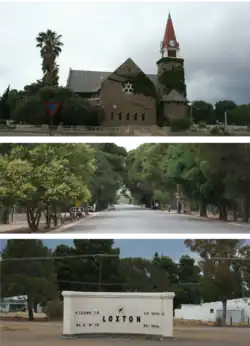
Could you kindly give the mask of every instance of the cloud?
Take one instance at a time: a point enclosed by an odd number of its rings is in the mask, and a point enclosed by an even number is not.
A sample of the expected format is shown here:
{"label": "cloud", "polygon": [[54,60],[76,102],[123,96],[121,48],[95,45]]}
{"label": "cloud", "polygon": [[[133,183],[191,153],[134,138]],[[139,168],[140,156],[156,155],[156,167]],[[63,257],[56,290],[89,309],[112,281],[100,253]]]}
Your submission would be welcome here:
{"label": "cloud", "polygon": [[63,35],[64,49],[59,59],[60,69],[60,82],[65,85],[70,67],[74,69],[98,69],[110,71],[114,70],[125,60],[130,56],[146,73],[156,73],[156,61],[160,58],[159,47],[163,36],[168,13],[171,12],[182,55],[185,59],[187,87],[189,100],[202,99],[213,102],[219,99],[232,99],[239,103],[250,103],[250,97],[250,3],[244,2],[172,2],[74,2],[69,2],[0,2],[0,17],[1,27],[0,31],[1,49],[0,74],[0,94],[10,84],[12,88],[21,88],[25,85],[41,78],[41,61],[35,40],[38,33],[49,28]]}

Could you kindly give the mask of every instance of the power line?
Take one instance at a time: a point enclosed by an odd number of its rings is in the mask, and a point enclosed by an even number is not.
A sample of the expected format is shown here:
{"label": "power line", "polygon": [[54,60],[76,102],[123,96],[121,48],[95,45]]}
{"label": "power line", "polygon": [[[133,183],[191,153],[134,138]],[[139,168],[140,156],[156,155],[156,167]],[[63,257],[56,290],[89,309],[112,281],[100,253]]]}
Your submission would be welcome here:
{"label": "power line", "polygon": [[207,259],[210,260],[224,260],[224,261],[226,260],[231,261],[229,260],[234,261],[246,261],[250,260],[250,257],[211,257]]}
{"label": "power line", "polygon": [[[92,285],[99,285],[99,282],[84,282],[78,281],[62,280],[55,280],[56,282],[69,283],[75,284]],[[106,283],[102,282],[101,285],[108,286],[130,286],[130,284],[126,283]]]}
{"label": "power line", "polygon": [[26,257],[8,258],[1,258],[0,261],[18,261],[35,260],[44,260],[63,259],[68,259],[77,258],[82,259],[80,258],[97,257],[119,257],[119,255],[111,254],[90,254],[88,255],[81,255],[63,256],[54,256],[36,257]]}

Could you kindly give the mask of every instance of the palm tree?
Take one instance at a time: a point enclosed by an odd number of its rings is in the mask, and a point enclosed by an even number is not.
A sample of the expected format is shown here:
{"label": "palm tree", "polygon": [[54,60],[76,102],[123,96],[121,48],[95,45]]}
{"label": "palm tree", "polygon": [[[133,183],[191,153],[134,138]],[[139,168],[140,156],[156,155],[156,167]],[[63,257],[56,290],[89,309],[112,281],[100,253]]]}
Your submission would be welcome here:
{"label": "palm tree", "polygon": [[40,32],[36,38],[37,43],[36,47],[40,48],[40,53],[43,60],[42,65],[42,70],[44,74],[43,80],[46,84],[53,85],[58,79],[59,66],[55,63],[56,59],[60,54],[62,50],[63,43],[61,41],[62,35],[59,35],[55,32],[49,29],[45,32]]}

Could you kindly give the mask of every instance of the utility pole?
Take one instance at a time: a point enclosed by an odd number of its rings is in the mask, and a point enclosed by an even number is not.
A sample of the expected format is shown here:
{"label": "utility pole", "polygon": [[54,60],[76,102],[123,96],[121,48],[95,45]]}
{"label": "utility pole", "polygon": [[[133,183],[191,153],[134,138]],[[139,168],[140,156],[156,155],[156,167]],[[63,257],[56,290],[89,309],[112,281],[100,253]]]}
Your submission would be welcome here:
{"label": "utility pole", "polygon": [[103,258],[101,254],[99,257],[99,271],[98,286],[98,291],[101,292],[102,288],[102,276],[103,262]]}
{"label": "utility pole", "polygon": [[226,128],[228,126],[227,115],[227,111],[225,111],[224,114],[224,122]]}

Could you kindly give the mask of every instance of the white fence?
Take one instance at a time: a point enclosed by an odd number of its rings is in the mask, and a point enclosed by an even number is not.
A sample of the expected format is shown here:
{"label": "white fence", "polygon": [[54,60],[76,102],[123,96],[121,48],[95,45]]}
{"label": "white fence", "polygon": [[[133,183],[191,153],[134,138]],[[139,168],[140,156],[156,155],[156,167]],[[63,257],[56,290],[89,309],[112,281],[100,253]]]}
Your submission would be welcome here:
{"label": "white fence", "polygon": [[64,336],[100,334],[98,335],[109,334],[126,335],[131,334],[154,335],[164,338],[173,337],[173,303],[174,293],[119,293],[97,292],[74,292],[64,291],[62,294],[64,298],[63,333]]}

